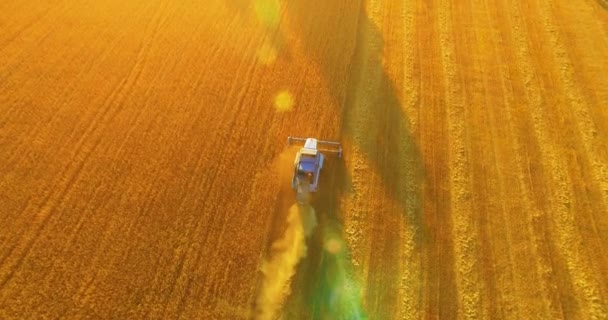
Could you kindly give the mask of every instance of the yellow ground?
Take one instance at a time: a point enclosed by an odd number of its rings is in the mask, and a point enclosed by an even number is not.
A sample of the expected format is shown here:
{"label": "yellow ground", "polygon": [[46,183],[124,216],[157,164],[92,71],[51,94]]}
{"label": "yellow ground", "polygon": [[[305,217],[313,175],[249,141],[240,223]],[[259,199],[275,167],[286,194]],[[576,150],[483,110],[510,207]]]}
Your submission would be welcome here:
{"label": "yellow ground", "polygon": [[[415,318],[606,319],[608,314],[608,8],[604,0],[415,0],[360,0],[56,1],[0,0],[0,319],[82,318],[125,319],[134,318],[235,319],[262,316],[261,292],[270,292],[274,269],[261,266],[281,260],[290,280],[277,294],[278,308],[269,314],[287,319],[336,318],[403,319]],[[338,140],[344,144],[344,159],[328,157],[319,192],[313,199],[316,227],[303,244],[308,223],[296,222],[290,207],[295,198],[286,184],[285,140],[288,135]]]}

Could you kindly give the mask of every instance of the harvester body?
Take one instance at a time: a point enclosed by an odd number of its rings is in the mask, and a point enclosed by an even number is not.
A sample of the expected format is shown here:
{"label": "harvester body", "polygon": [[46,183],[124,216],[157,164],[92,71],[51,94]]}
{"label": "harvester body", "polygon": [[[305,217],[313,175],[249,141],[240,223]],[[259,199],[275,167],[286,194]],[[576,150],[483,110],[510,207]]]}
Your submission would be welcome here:
{"label": "harvester body", "polygon": [[342,149],[340,143],[331,141],[324,141],[313,138],[302,138],[288,137],[288,145],[297,142],[304,143],[303,147],[299,150],[295,158],[294,165],[294,173],[292,179],[292,187],[296,192],[296,198],[299,203],[307,202],[309,197],[309,193],[318,191],[320,173],[323,167],[325,157],[323,152],[331,152],[336,153],[340,158],[342,154]]}

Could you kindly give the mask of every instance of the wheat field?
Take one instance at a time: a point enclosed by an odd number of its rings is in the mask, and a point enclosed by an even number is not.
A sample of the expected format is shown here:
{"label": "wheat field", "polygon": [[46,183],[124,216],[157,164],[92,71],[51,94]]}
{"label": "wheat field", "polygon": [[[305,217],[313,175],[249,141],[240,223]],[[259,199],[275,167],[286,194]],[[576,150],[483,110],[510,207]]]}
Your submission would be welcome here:
{"label": "wheat field", "polygon": [[[287,0],[131,1],[7,0],[0,2],[0,318],[5,319],[274,319],[473,319],[607,319],[608,313],[608,5],[602,0]],[[287,136],[311,137],[342,142],[343,158],[328,156],[309,210],[292,211],[295,196],[289,186],[294,149],[286,149]]]}

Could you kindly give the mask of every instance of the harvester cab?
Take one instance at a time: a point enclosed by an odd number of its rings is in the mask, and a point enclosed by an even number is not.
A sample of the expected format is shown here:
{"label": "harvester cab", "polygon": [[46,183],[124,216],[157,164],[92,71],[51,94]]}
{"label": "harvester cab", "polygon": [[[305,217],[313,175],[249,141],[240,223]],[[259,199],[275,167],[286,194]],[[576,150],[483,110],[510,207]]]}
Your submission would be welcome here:
{"label": "harvester cab", "polygon": [[306,138],[288,137],[288,145],[299,143],[304,145],[296,155],[294,163],[294,173],[292,179],[292,187],[296,192],[296,197],[299,203],[305,202],[308,197],[308,193],[317,191],[318,187],[319,177],[325,159],[324,152],[336,153],[340,158],[342,155],[342,148],[340,143],[331,141],[324,141],[313,138]]}

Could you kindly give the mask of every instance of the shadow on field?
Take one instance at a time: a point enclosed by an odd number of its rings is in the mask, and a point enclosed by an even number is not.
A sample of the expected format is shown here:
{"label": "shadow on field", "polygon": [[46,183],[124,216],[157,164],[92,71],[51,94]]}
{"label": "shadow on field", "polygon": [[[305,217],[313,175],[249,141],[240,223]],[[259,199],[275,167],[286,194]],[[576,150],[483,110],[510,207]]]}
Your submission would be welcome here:
{"label": "shadow on field", "polygon": [[[342,121],[339,132],[343,141],[350,141],[354,149],[362,154],[371,168],[380,177],[386,196],[398,204],[399,212],[369,212],[365,222],[392,231],[381,234],[369,233],[361,229],[362,236],[370,236],[372,244],[382,240],[383,252],[372,252],[370,270],[380,270],[381,283],[377,283],[367,290],[367,294],[377,301],[382,301],[387,304],[372,313],[379,318],[389,315],[391,307],[397,303],[395,294],[401,280],[396,268],[399,264],[399,242],[404,241],[388,215],[398,214],[414,232],[413,239],[415,245],[420,246],[427,241],[427,228],[424,222],[422,206],[422,192],[425,179],[422,159],[395,88],[382,63],[384,44],[381,32],[366,14],[364,0],[345,2],[318,0],[292,0],[280,2],[291,29],[296,33],[309,58],[319,65],[335,104],[341,108]],[[334,189],[318,192],[321,196],[312,203],[318,214],[319,224],[309,247],[308,257],[298,267],[291,289],[299,293],[288,298],[285,317],[307,318],[304,314],[309,312],[313,319],[344,318],[345,307],[352,312],[350,318],[363,318],[360,304],[358,285],[350,280],[353,267],[346,243],[343,239],[342,221],[344,214],[340,212],[336,198],[357,191],[349,184],[350,178],[341,160],[336,167],[324,170],[326,177],[333,169],[336,173],[329,183],[324,179],[322,184]],[[340,318],[330,310],[341,310]],[[354,24],[352,17],[357,17]],[[301,309],[308,305],[308,310]]]}
{"label": "shadow on field", "polygon": [[[425,228],[421,204],[424,172],[420,153],[408,126],[407,116],[404,112],[394,87],[382,64],[382,54],[384,46],[381,32],[367,16],[363,1],[359,1],[360,5],[341,7],[334,1],[312,0],[294,0],[286,5],[290,22],[296,25],[291,29],[302,30],[301,40],[324,72],[337,105],[342,105],[342,116],[341,133],[343,140],[350,139],[380,176],[388,196],[400,204],[403,216],[417,230],[416,241],[424,240]],[[347,58],[351,61],[348,79],[336,79],[334,73],[335,65]],[[341,12],[341,16],[358,16],[356,31],[348,26],[340,24],[333,12]],[[348,41],[340,38],[348,38],[353,32],[357,33],[353,57],[344,57],[348,49]],[[328,41],[334,45],[330,51],[320,51],[323,47],[319,41]],[[339,92],[346,92],[346,96],[341,96]],[[330,25],[333,30],[327,30]]]}
{"label": "shadow on field", "polygon": [[334,158],[329,160],[321,177],[325,183],[312,204],[317,210],[318,225],[313,238],[309,242],[309,253],[305,261],[298,266],[292,289],[296,294],[288,299],[284,314],[285,318],[292,319],[308,318],[317,319],[368,319],[361,303],[361,285],[355,280],[353,267],[347,243],[344,237],[342,215],[339,211],[339,201],[346,174],[346,169],[342,160]]}
{"label": "shadow on field", "polygon": [[[367,14],[363,0],[345,6],[336,1],[312,0],[295,0],[285,3],[289,22],[292,30],[300,30],[300,39],[309,56],[320,66],[336,104],[341,107],[342,120],[340,133],[343,141],[351,141],[354,148],[363,155],[373,171],[380,177],[386,196],[395,202],[400,211],[369,212],[365,222],[373,224],[369,230],[361,230],[361,236],[369,237],[373,247],[377,244],[382,250],[371,249],[369,261],[370,272],[366,287],[367,311],[376,318],[392,318],[391,310],[398,304],[397,295],[401,280],[398,270],[400,255],[400,242],[406,241],[399,233],[398,226],[392,225],[391,215],[397,214],[414,232],[413,241],[417,251],[428,242],[428,232],[422,207],[423,187],[425,180],[424,167],[419,149],[409,127],[408,117],[404,111],[395,87],[385,70],[382,61],[384,44],[381,32]],[[354,269],[346,248],[338,255],[331,255],[324,249],[319,252],[318,262],[310,257],[317,270],[302,270],[305,277],[295,283],[302,284],[314,311],[313,318],[329,319],[325,313],[335,301],[331,288],[341,281],[341,271]],[[337,211],[340,206],[322,204],[317,207],[321,237],[334,233],[342,236],[341,214]],[[347,171],[340,167],[345,181],[335,181],[337,189],[328,196],[336,199],[340,194],[357,191],[345,184]],[[352,57],[346,55],[350,52],[353,34],[357,34]],[[350,61],[345,72],[341,72],[336,66],[344,66],[343,59]],[[351,298],[346,303],[351,303],[353,313],[359,313]],[[346,17],[358,17],[355,27]],[[348,75],[347,79],[337,78],[341,74]],[[328,239],[320,239],[324,247]],[[375,228],[388,232],[373,232]],[[363,199],[371,195],[359,194]],[[333,12],[341,12],[338,17]]]}
{"label": "shadow on field", "polygon": [[[379,252],[371,251],[370,270],[374,270],[375,281],[370,282],[366,289],[368,299],[382,302],[366,310],[378,318],[390,318],[392,309],[397,303],[396,294],[401,280],[397,269],[400,262],[399,245],[402,239],[397,226],[391,224],[392,219],[386,215],[398,214],[415,232],[413,241],[417,247],[427,240],[422,207],[422,193],[424,181],[424,173],[421,155],[408,127],[408,122],[395,88],[382,64],[382,57],[384,45],[381,32],[367,16],[363,1],[342,7],[339,2],[319,0],[295,0],[285,3],[289,22],[292,30],[300,30],[299,36],[307,53],[321,68],[336,104],[341,107],[342,120],[340,133],[343,141],[351,141],[355,149],[363,154],[371,168],[380,178],[387,196],[399,206],[400,212],[369,212],[365,222],[388,231],[383,234],[369,233],[361,229],[361,235],[371,237],[372,246],[377,243],[383,250]],[[338,318],[359,319],[364,317],[360,303],[358,285],[351,280],[353,267],[347,246],[342,237],[342,217],[335,199],[341,199],[340,195],[355,191],[347,182],[350,178],[341,162],[339,168],[334,168],[341,179],[326,185],[331,185],[336,188],[324,194],[315,205],[318,214],[319,224],[317,237],[306,260],[298,270],[293,291],[300,291],[306,301],[290,301],[287,311],[301,309],[296,304],[304,302],[312,311],[312,319],[333,319]],[[330,253],[327,247],[333,238],[343,248],[336,253]],[[352,57],[344,55],[349,52],[353,34],[356,34],[354,53]],[[344,66],[343,59],[349,59],[348,72],[338,72],[337,66]],[[358,20],[355,27],[344,18],[355,16]],[[347,74],[347,79],[336,78],[341,74]],[[344,317],[345,312],[350,312],[348,317]],[[364,198],[370,195],[360,194]]]}

